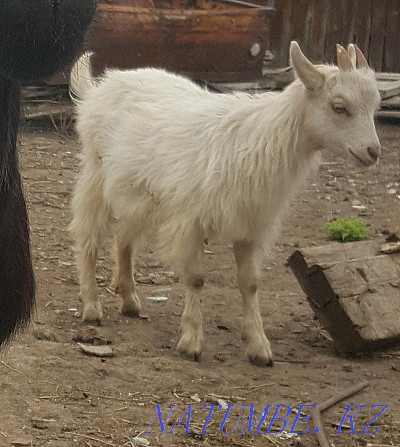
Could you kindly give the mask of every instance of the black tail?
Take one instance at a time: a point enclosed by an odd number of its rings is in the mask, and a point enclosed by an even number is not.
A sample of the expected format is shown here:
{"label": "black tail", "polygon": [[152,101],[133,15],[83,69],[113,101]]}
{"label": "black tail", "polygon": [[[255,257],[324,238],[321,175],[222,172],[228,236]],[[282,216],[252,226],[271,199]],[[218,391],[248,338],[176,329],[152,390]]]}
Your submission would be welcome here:
{"label": "black tail", "polygon": [[11,337],[16,330],[27,325],[34,307],[35,295],[35,285],[30,253],[28,217],[21,184],[16,147],[17,135],[19,126],[20,90],[19,81],[28,81],[51,76],[68,64],[72,63],[83,44],[86,30],[95,12],[96,0],[0,0],[0,346]]}
{"label": "black tail", "polygon": [[27,212],[22,190],[20,175],[18,169],[18,159],[16,151],[16,144],[19,120],[20,89],[19,84],[0,77],[0,103],[2,109],[0,115],[0,347],[18,329],[25,326],[29,321],[35,299],[35,284],[30,254],[30,246],[28,220]]}

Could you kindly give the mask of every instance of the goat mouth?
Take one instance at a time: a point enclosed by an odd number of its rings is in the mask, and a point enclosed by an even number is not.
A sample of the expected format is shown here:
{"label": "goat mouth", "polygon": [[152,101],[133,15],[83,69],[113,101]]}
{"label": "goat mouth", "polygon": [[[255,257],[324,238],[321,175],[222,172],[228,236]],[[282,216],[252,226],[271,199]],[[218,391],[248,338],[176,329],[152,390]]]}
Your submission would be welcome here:
{"label": "goat mouth", "polygon": [[363,159],[354,153],[350,147],[349,149],[350,153],[356,158],[358,162],[362,164],[364,166],[371,166],[377,162],[375,161],[368,162]]}

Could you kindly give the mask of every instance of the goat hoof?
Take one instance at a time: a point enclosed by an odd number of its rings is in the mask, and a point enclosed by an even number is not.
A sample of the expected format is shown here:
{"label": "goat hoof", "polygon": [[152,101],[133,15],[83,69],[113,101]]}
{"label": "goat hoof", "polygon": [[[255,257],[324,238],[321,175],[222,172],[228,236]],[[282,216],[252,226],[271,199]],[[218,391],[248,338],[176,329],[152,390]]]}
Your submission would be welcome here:
{"label": "goat hoof", "polygon": [[250,363],[256,366],[265,367],[271,367],[273,366],[273,362],[272,358],[268,357],[266,358],[262,356],[250,356],[248,357],[249,363]]}
{"label": "goat hoof", "polygon": [[183,359],[192,361],[199,362],[201,361],[201,352],[199,352],[189,353],[184,351],[180,351],[181,355],[181,356]]}
{"label": "goat hoof", "polygon": [[122,307],[121,305],[120,313],[125,316],[132,318],[138,318],[140,315],[142,308],[139,300],[136,296],[131,299],[123,302]]}
{"label": "goat hoof", "polygon": [[137,309],[128,309],[124,310],[122,307],[120,310],[121,315],[131,318],[139,318],[140,316],[140,311]]}
{"label": "goat hoof", "polygon": [[103,315],[100,303],[92,304],[94,303],[88,303],[86,304],[85,304],[82,317],[82,321],[88,324],[94,324],[101,325],[101,322],[103,318]]}
{"label": "goat hoof", "polygon": [[178,344],[177,349],[181,354],[183,358],[188,360],[200,362],[201,356],[201,342],[199,343],[194,340],[188,341],[187,339],[183,338],[182,338]]}
{"label": "goat hoof", "polygon": [[246,351],[246,355],[250,363],[256,366],[268,367],[273,366],[273,358],[272,353],[269,346],[269,342],[267,340],[267,345],[248,347]]}

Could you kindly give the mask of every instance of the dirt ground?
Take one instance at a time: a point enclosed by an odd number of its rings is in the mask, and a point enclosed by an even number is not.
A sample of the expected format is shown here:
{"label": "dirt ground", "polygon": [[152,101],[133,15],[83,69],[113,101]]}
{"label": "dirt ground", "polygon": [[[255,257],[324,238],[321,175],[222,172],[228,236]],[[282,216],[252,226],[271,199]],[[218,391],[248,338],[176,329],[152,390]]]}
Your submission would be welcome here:
{"label": "dirt ground", "polygon": [[[79,146],[74,134],[37,128],[25,129],[20,142],[21,162],[31,222],[33,257],[37,280],[37,310],[32,327],[16,339],[0,359],[0,446],[21,445],[69,447],[132,446],[137,435],[142,445],[163,446],[318,446],[313,423],[297,423],[296,432],[309,425],[309,433],[299,435],[258,433],[248,434],[242,419],[233,432],[241,410],[243,418],[252,404],[256,416],[268,405],[272,406],[260,431],[267,431],[277,404],[298,408],[299,404],[316,404],[361,381],[369,380],[369,387],[324,413],[324,423],[334,445],[350,447],[371,444],[400,445],[400,347],[366,357],[341,358],[336,355],[326,334],[316,320],[286,261],[295,248],[330,243],[323,229],[326,222],[335,217],[357,217],[361,212],[352,208],[355,203],[367,206],[361,216],[369,226],[373,238],[400,228],[400,124],[379,123],[378,129],[384,149],[379,168],[367,172],[357,171],[345,161],[326,157],[318,175],[298,197],[285,223],[271,260],[265,260],[261,286],[261,305],[265,328],[275,356],[274,368],[260,368],[246,363],[243,344],[240,340],[241,301],[235,278],[236,273],[231,248],[220,245],[211,246],[207,259],[209,274],[202,301],[206,342],[201,364],[182,359],[176,351],[184,290],[169,266],[161,264],[149,246],[140,252],[136,261],[138,291],[149,319],[133,320],[119,315],[119,298],[109,286],[112,264],[108,250],[104,252],[99,263],[98,278],[105,315],[104,325],[95,328],[97,340],[109,340],[116,355],[110,359],[85,356],[74,340],[80,328],[78,286],[68,229],[70,195],[78,167]],[[223,434],[220,427],[225,413],[215,408],[204,433],[199,434],[210,410],[203,405],[218,404],[218,398],[233,406]],[[349,420],[345,421],[340,434],[334,434],[349,404],[367,406],[354,416],[354,431]],[[360,433],[367,421],[379,412],[376,408],[369,412],[370,405],[388,405],[387,409],[367,431],[380,430],[375,434]],[[149,426],[158,404],[165,421],[173,403],[170,421],[162,434],[157,414],[148,434]],[[167,301],[154,303],[145,298],[152,296],[167,296]],[[293,412],[285,430],[289,432],[296,416]],[[190,425],[186,425],[190,405]],[[283,427],[277,421],[273,428]],[[172,426],[180,418],[183,423]],[[281,406],[281,415],[288,411]]]}

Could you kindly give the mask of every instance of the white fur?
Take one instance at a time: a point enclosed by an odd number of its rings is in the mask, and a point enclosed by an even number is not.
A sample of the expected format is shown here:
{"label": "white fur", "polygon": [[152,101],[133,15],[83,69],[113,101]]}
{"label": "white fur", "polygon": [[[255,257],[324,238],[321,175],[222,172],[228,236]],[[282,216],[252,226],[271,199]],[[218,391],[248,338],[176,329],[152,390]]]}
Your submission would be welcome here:
{"label": "white fur", "polygon": [[[281,93],[264,93],[259,95],[211,93],[183,77],[152,68],[127,71],[109,70],[97,83],[91,78],[89,57],[83,56],[72,71],[71,90],[77,104],[77,128],[83,146],[82,169],[74,192],[72,232],[76,241],[84,320],[101,320],[102,314],[95,278],[97,250],[112,220],[117,248],[117,265],[116,284],[123,298],[122,312],[137,316],[141,309],[132,277],[131,254],[137,239],[145,233],[157,231],[163,255],[181,269],[186,290],[186,302],[181,325],[182,335],[178,349],[191,357],[199,358],[203,339],[199,295],[204,279],[202,267],[203,239],[216,237],[233,244],[238,268],[238,278],[244,304],[243,337],[247,343],[247,357],[256,364],[272,364],[272,356],[269,343],[264,333],[258,305],[257,280],[262,249],[268,250],[272,243],[284,211],[312,169],[318,166],[320,150],[327,149],[350,153],[362,164],[374,164],[376,156],[371,158],[371,147],[377,156],[380,149],[373,122],[373,114],[380,100],[372,72],[368,69],[345,71],[333,66],[312,66],[294,42],[291,47],[292,63],[301,81],[296,81]],[[331,109],[338,101],[345,104],[347,117]]]}

